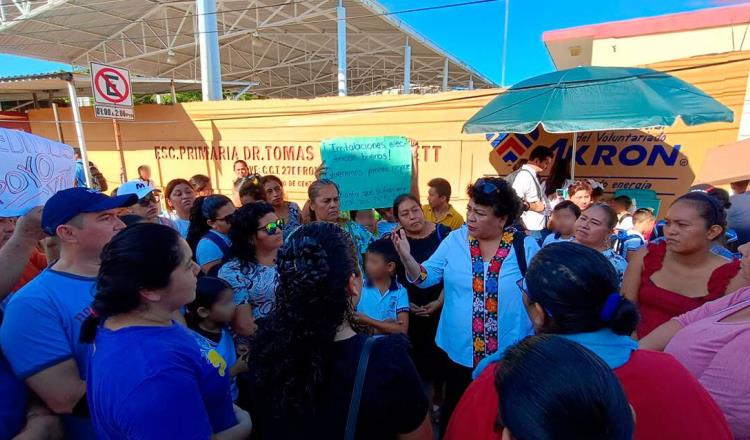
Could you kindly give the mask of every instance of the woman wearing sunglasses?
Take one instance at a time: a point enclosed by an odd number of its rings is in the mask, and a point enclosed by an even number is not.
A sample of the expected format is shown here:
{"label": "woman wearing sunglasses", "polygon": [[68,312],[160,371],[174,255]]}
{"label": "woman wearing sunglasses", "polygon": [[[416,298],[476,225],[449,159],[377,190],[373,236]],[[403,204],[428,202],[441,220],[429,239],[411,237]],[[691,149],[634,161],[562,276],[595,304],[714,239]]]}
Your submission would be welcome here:
{"label": "woman wearing sunglasses", "polygon": [[127,209],[130,213],[144,218],[146,222],[151,223],[161,224],[172,228],[178,230],[176,223],[172,220],[166,217],[159,216],[161,210],[160,201],[160,191],[140,180],[133,180],[123,184],[117,189],[117,194],[122,196],[132,194],[138,195],[138,202]]}
{"label": "woman wearing sunglasses", "polygon": [[[519,280],[527,312],[537,334],[554,334],[579,343],[599,356],[615,373],[635,414],[636,424],[635,440],[652,439],[732,439],[724,416],[710,396],[682,365],[669,355],[646,350],[639,350],[636,342],[630,337],[638,322],[638,313],[635,305],[618,293],[618,279],[616,271],[600,252],[576,243],[555,243],[542,249],[531,262],[525,279]],[[466,391],[451,420],[446,439],[499,439],[501,435],[494,429],[498,411],[498,394],[495,388],[496,369],[503,362],[499,354],[480,363],[476,372],[479,376]]]}
{"label": "woman wearing sunglasses", "polygon": [[393,235],[394,243],[406,268],[407,280],[424,289],[444,282],[444,303],[437,329],[436,343],[449,357],[445,372],[446,382],[445,401],[442,409],[441,424],[446,425],[452,410],[471,381],[471,371],[485,357],[504,350],[507,346],[532,333],[532,328],[525,310],[521,293],[516,283],[522,276],[521,270],[539,249],[535,240],[516,231],[512,226],[521,213],[522,203],[512,188],[505,180],[497,178],[480,179],[466,190],[469,197],[466,224],[446,237],[428,260],[420,265],[411,254],[411,247],[403,229]]}
{"label": "woman wearing sunglasses", "polygon": [[283,242],[283,221],[277,217],[271,205],[265,202],[253,202],[238,209],[232,218],[230,236],[232,243],[230,250],[230,259],[219,269],[218,276],[228,282],[233,288],[236,307],[231,327],[239,338],[236,342],[239,351],[244,351],[241,347],[247,348],[246,338],[253,334],[259,322],[268,316],[274,305],[276,288],[278,284],[278,274],[276,264],[277,253]]}
{"label": "woman wearing sunglasses", "polygon": [[187,241],[193,251],[196,262],[200,265],[203,272],[214,276],[220,265],[228,259],[231,241],[228,235],[231,227],[230,221],[236,209],[230,198],[223,195],[212,195],[205,197],[198,197],[195,201],[191,210],[190,225],[187,237]]}

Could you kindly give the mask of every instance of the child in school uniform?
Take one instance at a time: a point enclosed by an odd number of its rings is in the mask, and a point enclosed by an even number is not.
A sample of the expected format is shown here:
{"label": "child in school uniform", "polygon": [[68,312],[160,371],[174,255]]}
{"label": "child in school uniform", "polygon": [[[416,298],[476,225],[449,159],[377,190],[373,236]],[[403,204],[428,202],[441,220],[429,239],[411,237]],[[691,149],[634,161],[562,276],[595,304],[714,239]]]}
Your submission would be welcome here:
{"label": "child in school uniform", "polygon": [[409,303],[407,290],[396,281],[397,267],[400,260],[391,240],[386,237],[375,241],[369,245],[365,257],[365,269],[366,277],[357,308],[357,319],[361,324],[371,327],[375,333],[390,334],[407,333],[409,321]]}
{"label": "child in school uniform", "polygon": [[205,355],[206,359],[218,366],[220,374],[230,376],[232,399],[237,402],[239,395],[236,379],[237,375],[247,371],[247,366],[244,361],[238,360],[234,340],[229,328],[229,324],[233,316],[235,307],[233,299],[233,291],[231,285],[222,279],[218,278],[205,276],[197,279],[195,300],[187,306],[186,322],[192,331],[201,350]]}
{"label": "child in school uniform", "polygon": [[554,232],[546,237],[543,243],[542,248],[553,243],[567,241],[572,241],[575,230],[575,223],[581,213],[580,208],[571,201],[567,200],[559,203],[554,207],[552,214],[552,228]]}

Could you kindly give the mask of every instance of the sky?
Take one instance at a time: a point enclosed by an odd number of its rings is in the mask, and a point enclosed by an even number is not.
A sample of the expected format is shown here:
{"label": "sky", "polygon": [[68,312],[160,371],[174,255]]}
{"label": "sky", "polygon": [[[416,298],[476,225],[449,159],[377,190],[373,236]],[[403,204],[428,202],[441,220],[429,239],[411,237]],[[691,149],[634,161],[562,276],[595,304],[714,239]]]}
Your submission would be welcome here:
{"label": "sky", "polygon": [[[442,48],[496,83],[500,84],[501,74],[505,1],[510,1],[508,36],[508,50],[506,68],[506,86],[526,78],[554,70],[552,62],[542,41],[542,35],[545,31],[605,22],[666,14],[741,3],[740,0],[521,0],[499,0],[494,2],[436,10],[399,14],[399,18]],[[22,75],[55,71],[62,69],[69,70],[70,66],[26,58],[0,54],[0,76]],[[379,0],[385,7],[393,11],[456,3],[460,3],[466,0]]]}

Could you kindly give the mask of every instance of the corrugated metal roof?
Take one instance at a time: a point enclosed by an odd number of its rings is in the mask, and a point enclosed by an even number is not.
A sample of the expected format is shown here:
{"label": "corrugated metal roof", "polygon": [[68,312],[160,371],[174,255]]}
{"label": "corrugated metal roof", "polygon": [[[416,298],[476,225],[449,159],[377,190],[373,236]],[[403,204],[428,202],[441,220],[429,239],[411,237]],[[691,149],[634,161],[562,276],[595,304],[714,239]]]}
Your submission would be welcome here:
{"label": "corrugated metal roof", "polygon": [[[196,43],[195,2],[186,0],[50,0],[46,3],[31,3],[31,9],[22,14],[5,6],[5,20],[0,20],[0,51],[87,67],[91,60],[129,68],[131,73],[151,77],[186,79],[200,79],[200,69]],[[281,6],[258,0],[217,0],[217,14],[223,79],[259,82],[256,92],[267,96],[304,97],[332,95],[337,91],[336,52],[336,0],[291,0]],[[476,88],[494,86],[490,80],[441,49],[372,0],[344,0],[347,17],[347,53],[350,94],[368,94],[400,85],[403,81],[404,46],[408,42],[412,49],[412,84],[414,88],[442,85],[443,62],[449,61],[449,88],[468,86],[471,79]]]}

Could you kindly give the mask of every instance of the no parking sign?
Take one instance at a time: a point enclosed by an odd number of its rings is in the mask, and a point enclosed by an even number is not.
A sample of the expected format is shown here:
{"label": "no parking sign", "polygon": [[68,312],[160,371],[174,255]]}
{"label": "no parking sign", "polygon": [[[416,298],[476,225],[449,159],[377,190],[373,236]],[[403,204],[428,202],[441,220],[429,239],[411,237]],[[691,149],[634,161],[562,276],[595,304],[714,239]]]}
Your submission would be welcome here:
{"label": "no parking sign", "polygon": [[132,92],[129,73],[127,69],[91,62],[91,71],[92,93],[94,97],[95,107],[95,116],[99,118],[114,119],[134,119]]}

